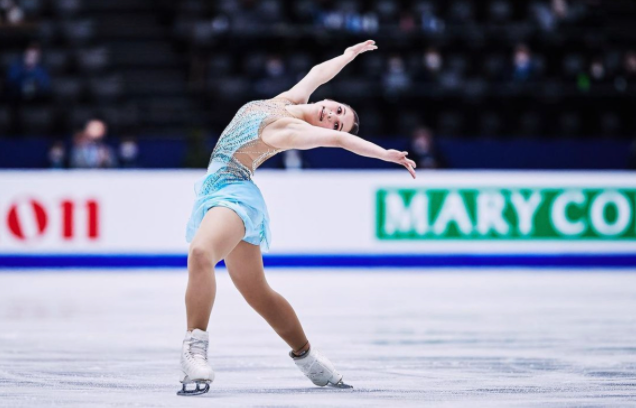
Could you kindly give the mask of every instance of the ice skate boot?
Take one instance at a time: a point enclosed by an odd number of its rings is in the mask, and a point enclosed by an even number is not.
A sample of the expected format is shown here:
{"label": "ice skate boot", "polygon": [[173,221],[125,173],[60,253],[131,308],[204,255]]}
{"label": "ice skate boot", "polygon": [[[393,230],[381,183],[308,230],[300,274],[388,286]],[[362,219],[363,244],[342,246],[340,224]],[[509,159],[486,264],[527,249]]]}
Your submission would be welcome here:
{"label": "ice skate boot", "polygon": [[310,347],[310,349],[304,354],[300,356],[297,356],[290,352],[290,356],[301,371],[317,386],[327,386],[327,385],[338,388],[348,389],[353,388],[351,385],[345,384],[342,380],[343,376],[335,370],[334,365],[325,357],[316,350]]}
{"label": "ice skate boot", "polygon": [[[200,395],[208,392],[210,388],[210,384],[214,379],[214,373],[208,362],[207,355],[207,350],[209,342],[209,336],[207,332],[195,328],[192,332],[188,331],[183,342],[181,358],[181,364],[182,374],[180,380],[182,384],[182,390],[176,393],[177,395],[184,396]],[[188,384],[195,384],[195,389],[190,389],[186,388]]]}

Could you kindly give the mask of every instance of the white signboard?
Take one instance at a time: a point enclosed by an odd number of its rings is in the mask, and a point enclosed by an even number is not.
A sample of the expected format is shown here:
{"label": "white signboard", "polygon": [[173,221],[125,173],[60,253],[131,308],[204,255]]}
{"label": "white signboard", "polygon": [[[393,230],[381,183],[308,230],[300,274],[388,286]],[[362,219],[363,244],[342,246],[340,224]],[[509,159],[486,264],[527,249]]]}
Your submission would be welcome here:
{"label": "white signboard", "polygon": [[[262,170],[255,177],[268,205],[273,236],[271,254],[307,255],[450,254],[636,254],[636,176],[629,173],[505,172],[420,172],[417,180],[412,180],[405,171],[311,171],[293,172]],[[0,254],[186,254],[185,228],[194,200],[193,184],[205,171],[0,171]]]}

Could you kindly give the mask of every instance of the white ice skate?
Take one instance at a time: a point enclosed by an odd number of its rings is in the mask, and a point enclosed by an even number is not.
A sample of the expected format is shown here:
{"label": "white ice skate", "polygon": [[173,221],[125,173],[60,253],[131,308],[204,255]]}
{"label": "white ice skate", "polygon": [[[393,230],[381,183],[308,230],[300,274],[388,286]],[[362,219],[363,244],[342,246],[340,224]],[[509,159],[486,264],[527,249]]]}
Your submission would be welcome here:
{"label": "white ice skate", "polygon": [[317,386],[330,386],[347,389],[354,388],[350,385],[346,384],[342,381],[343,376],[335,370],[334,365],[325,357],[316,350],[311,347],[305,354],[299,357],[290,352],[290,356],[301,371]]}
{"label": "white ice skate", "polygon": [[[181,365],[182,373],[180,381],[183,389],[176,394],[183,396],[200,395],[208,392],[210,388],[210,384],[214,379],[214,373],[208,362],[207,355],[207,350],[209,342],[209,336],[207,332],[195,328],[192,332],[188,331],[183,343],[181,358]],[[188,389],[186,384],[195,384],[195,389]]]}

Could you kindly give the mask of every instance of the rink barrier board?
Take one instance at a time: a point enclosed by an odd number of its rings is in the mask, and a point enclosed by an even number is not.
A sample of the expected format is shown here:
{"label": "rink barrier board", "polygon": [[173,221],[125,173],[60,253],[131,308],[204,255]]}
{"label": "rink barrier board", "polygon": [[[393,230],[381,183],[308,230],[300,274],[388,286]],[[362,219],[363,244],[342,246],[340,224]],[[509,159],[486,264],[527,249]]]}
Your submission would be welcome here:
{"label": "rink barrier board", "polygon": [[[543,268],[618,268],[636,271],[636,253],[624,254],[524,254],[465,254],[423,255],[401,254],[369,255],[358,254],[336,255],[264,255],[264,263],[266,267],[275,268],[365,268],[453,268],[463,267],[478,268],[501,268],[520,267]],[[71,255],[56,254],[40,255],[0,255],[0,272],[14,269],[77,268],[98,269],[121,268],[171,268],[186,269],[187,256],[179,254],[133,254],[107,255],[93,254]],[[222,262],[218,266],[224,266]]]}
{"label": "rink barrier board", "polygon": [[[292,172],[263,170],[255,179],[267,202],[273,239],[267,263],[285,266],[338,265],[363,267],[405,265],[536,265],[561,263],[565,265],[635,265],[625,255],[636,254],[636,174],[625,172],[533,172],[449,171],[421,172],[417,180],[412,180],[405,171],[312,171]],[[0,172],[0,256],[25,263],[54,256],[48,263],[57,264],[66,257],[80,257],[85,264],[109,262],[183,265],[188,246],[184,234],[194,199],[193,186],[205,171],[135,171],[18,171]],[[157,255],[159,260],[150,262],[148,254]],[[164,256],[177,257],[169,261]]]}

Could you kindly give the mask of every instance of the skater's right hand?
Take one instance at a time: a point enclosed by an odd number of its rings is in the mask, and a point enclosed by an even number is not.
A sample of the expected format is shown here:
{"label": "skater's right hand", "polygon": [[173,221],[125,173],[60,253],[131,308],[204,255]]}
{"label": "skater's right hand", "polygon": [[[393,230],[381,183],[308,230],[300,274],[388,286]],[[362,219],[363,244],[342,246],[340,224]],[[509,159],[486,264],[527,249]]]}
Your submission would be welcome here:
{"label": "skater's right hand", "polygon": [[392,162],[404,166],[408,170],[414,180],[416,178],[416,174],[414,169],[416,168],[416,164],[414,161],[407,158],[408,152],[404,151],[399,151],[390,149],[392,150],[387,150],[385,161]]}
{"label": "skater's right hand", "polygon": [[371,40],[367,40],[367,41],[357,44],[347,48],[343,54],[351,60],[352,60],[358,55],[365,52],[375,50],[378,48],[375,44],[375,41]]}

